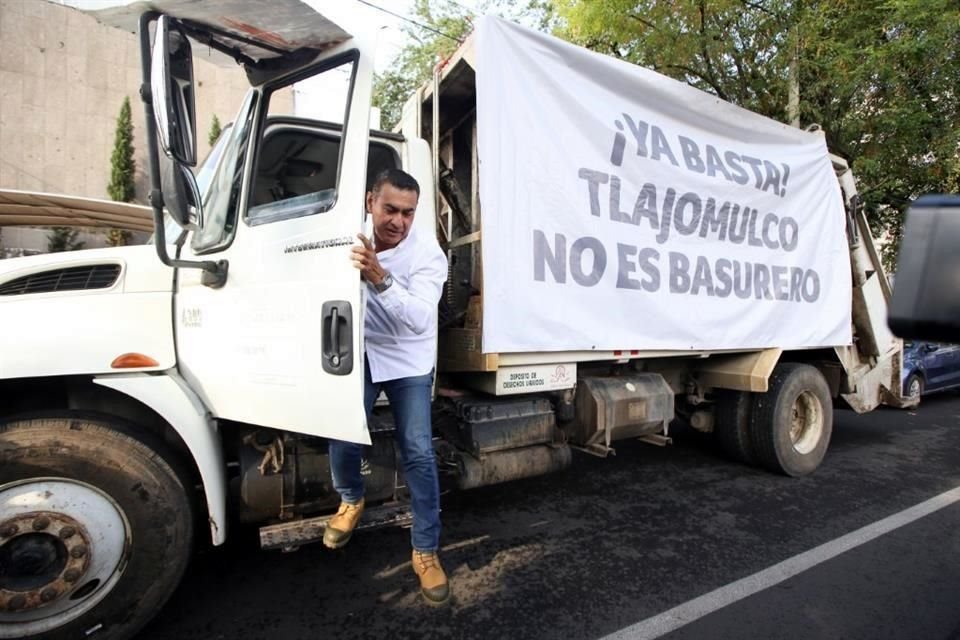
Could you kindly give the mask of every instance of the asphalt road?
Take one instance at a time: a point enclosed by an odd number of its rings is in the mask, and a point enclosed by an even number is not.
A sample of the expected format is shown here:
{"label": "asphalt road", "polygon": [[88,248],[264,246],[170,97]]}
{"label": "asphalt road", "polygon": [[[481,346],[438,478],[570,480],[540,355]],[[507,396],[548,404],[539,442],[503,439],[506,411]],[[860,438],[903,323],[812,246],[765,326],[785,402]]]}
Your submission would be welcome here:
{"label": "asphalt road", "polygon": [[[950,394],[928,397],[917,411],[883,409],[864,416],[837,411],[832,444],[823,465],[811,478],[789,479],[722,460],[701,433],[677,429],[673,447],[661,448],[636,442],[619,443],[617,456],[604,460],[577,453],[572,468],[560,474],[444,497],[442,559],[453,581],[455,603],[439,611],[422,604],[410,566],[409,531],[394,529],[358,533],[345,550],[334,552],[315,544],[289,554],[259,551],[254,530],[236,532],[226,546],[199,554],[172,600],[140,636],[144,640],[209,638],[308,639],[329,635],[339,638],[600,638],[620,631],[624,637],[656,637],[637,624],[717,590],[729,594],[734,583],[960,486],[960,397]],[[960,639],[960,501],[908,523],[669,632],[664,638],[813,639]]]}

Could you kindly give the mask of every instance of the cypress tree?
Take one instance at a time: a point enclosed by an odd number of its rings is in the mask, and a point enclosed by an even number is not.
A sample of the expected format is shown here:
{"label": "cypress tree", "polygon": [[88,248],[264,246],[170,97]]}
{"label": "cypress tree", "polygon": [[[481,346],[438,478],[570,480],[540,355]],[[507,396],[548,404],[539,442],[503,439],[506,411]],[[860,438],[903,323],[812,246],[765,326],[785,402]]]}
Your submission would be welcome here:
{"label": "cypress tree", "polygon": [[114,146],[111,158],[111,179],[107,189],[112,201],[131,202],[135,196],[135,189],[134,180],[135,166],[133,140],[133,125],[129,98],[125,96],[117,120]]}
{"label": "cypress tree", "polygon": [[[133,140],[133,127],[129,97],[125,97],[122,104],[117,120],[116,125],[114,146],[111,157],[111,178],[108,187],[108,194],[113,201],[130,202],[135,198],[135,186],[134,182],[135,166]],[[129,231],[117,229],[112,229],[107,232],[107,243],[111,246],[125,245],[129,242],[131,235]]]}
{"label": "cypress tree", "polygon": [[211,147],[215,144],[220,135],[222,131],[221,123],[215,113],[212,118],[211,127],[208,136],[208,142]]}

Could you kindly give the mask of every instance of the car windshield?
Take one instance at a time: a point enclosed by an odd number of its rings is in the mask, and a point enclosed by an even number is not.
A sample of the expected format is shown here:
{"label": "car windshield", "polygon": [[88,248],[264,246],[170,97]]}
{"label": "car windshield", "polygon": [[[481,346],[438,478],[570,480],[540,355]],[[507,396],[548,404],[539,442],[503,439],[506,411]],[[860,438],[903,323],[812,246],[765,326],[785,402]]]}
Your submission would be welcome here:
{"label": "car windshield", "polygon": [[[220,159],[229,136],[227,135],[232,125],[228,124],[222,130],[220,135],[195,175],[198,188],[203,200],[209,187],[217,165]],[[167,212],[164,212],[164,225],[165,237],[168,243],[182,232],[180,227]],[[153,244],[155,236],[151,236],[148,244]]]}

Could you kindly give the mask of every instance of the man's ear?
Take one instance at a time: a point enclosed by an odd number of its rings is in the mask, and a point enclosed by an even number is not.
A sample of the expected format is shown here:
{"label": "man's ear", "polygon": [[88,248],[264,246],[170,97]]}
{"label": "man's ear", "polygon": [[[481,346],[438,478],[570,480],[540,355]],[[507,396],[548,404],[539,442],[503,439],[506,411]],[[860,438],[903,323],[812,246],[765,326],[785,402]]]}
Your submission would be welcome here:
{"label": "man's ear", "polygon": [[366,211],[372,213],[373,204],[374,200],[374,194],[372,191],[368,191],[366,195]]}

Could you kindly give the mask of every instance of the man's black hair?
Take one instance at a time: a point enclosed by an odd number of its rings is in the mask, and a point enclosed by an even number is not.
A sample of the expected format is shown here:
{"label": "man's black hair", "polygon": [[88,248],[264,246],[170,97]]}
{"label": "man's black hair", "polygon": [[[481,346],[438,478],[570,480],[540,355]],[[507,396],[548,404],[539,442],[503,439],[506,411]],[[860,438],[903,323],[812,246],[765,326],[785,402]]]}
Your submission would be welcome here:
{"label": "man's black hair", "polygon": [[384,184],[389,184],[399,190],[410,190],[415,191],[418,197],[420,196],[420,188],[416,179],[411,175],[399,169],[389,168],[380,172],[376,177],[373,183],[371,190],[374,194],[379,194]]}

